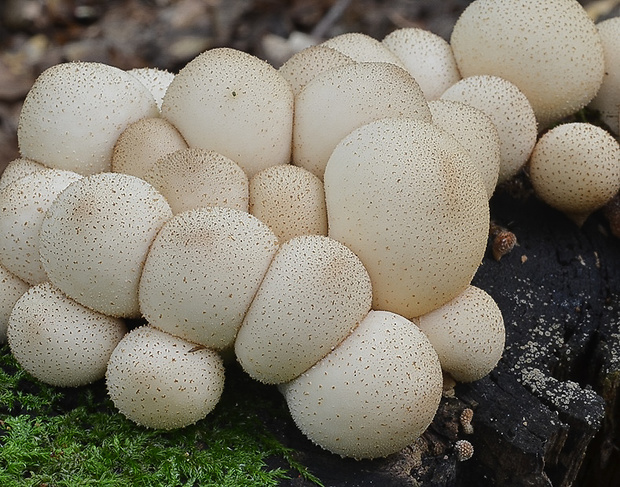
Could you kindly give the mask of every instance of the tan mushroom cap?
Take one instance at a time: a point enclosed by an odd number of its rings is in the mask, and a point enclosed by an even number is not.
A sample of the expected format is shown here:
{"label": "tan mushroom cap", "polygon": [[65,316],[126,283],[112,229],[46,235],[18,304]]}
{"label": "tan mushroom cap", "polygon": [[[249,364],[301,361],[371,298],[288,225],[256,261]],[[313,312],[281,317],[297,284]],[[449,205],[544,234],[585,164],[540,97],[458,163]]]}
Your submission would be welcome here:
{"label": "tan mushroom cap", "polygon": [[357,459],[383,457],[396,452],[415,441],[431,423],[440,402],[442,390],[442,375],[438,357],[427,338],[414,324],[400,316],[389,312],[371,311],[361,323],[341,345],[298,378],[281,386],[293,419],[304,434],[318,445],[336,454]]}
{"label": "tan mushroom cap", "polygon": [[587,123],[567,123],[555,127],[544,134],[537,143],[532,154],[529,167],[529,175],[536,194],[549,205],[563,212],[580,226],[591,213],[604,205],[620,190],[620,146],[613,136],[601,128]]}
{"label": "tan mushroom cap", "polygon": [[306,169],[322,179],[329,156],[340,140],[355,129],[371,121],[387,117],[409,117],[431,122],[431,117],[426,100],[418,84],[405,70],[389,63],[370,62],[343,66],[325,72],[307,84],[295,99],[295,108],[293,138],[293,163]]}
{"label": "tan mushroom cap", "polygon": [[0,176],[0,191],[13,182],[31,173],[48,169],[47,167],[35,161],[25,158],[18,158],[9,162]]}
{"label": "tan mushroom cap", "polygon": [[525,94],[532,106],[539,124],[545,127],[585,106],[596,94],[602,82],[604,70],[603,47],[595,26],[581,5],[575,0],[476,0],[469,5],[455,24],[450,41],[460,71],[463,77],[485,74],[499,76],[512,82]]}
{"label": "tan mushroom cap", "polygon": [[143,265],[152,242],[160,228],[172,215],[170,207],[163,196],[150,185],[137,177],[116,173],[102,173],[81,179],[68,187],[54,201],[45,215],[40,232],[40,254],[42,262],[51,282],[76,301],[101,313],[121,317],[139,317],[138,287]]}
{"label": "tan mushroom cap", "polygon": [[109,395],[120,412],[131,420],[146,427],[166,430],[185,427],[202,419],[211,412],[219,401],[224,388],[224,368],[221,359],[217,353],[209,349],[199,348],[194,344],[147,326],[143,326],[133,330],[124,337],[113,352],[110,358],[106,375],[106,383]]}
{"label": "tan mushroom cap", "polygon": [[369,276],[360,260],[344,245],[330,238],[321,236],[301,236],[288,241],[282,245],[276,254],[253,301],[248,310],[235,342],[235,352],[238,360],[249,375],[263,382],[273,384],[287,382],[295,378],[315,364],[343,341],[369,312],[372,304],[372,290]]}
{"label": "tan mushroom cap", "polygon": [[159,113],[155,100],[146,87],[133,76],[122,70],[105,64],[88,62],[72,62],[53,66],[44,71],[37,79],[26,97],[21,111],[17,133],[21,155],[54,168],[74,171],[80,174],[87,175],[110,170],[113,147],[122,131],[130,124],[144,117],[154,117]]}
{"label": "tan mushroom cap", "polygon": [[157,117],[149,117],[137,121],[128,126],[120,135],[114,147],[111,169],[115,172],[129,174],[142,178],[155,164],[158,159],[173,152],[187,148],[187,144],[176,128],[165,119]]}
{"label": "tan mushroom cap", "polygon": [[433,310],[457,296],[468,286],[482,260],[488,239],[489,212],[488,199],[480,174],[463,148],[446,132],[428,123],[410,119],[383,119],[363,126],[344,138],[333,152],[325,171],[325,188],[329,227],[329,236],[344,243],[359,256],[369,273],[373,286],[373,309],[393,311],[410,319]]}
{"label": "tan mushroom cap", "polygon": [[16,276],[0,265],[0,344],[6,342],[7,338],[7,332],[9,317],[14,306],[17,301],[30,287],[26,282]]}
{"label": "tan mushroom cap", "polygon": [[300,235],[327,235],[327,217],[323,183],[319,178],[304,168],[287,164],[268,168],[258,173],[250,180],[249,189],[249,212],[268,225],[281,242]]}
{"label": "tan mushroom cap", "polygon": [[150,67],[144,67],[142,68],[136,68],[128,70],[127,72],[138,79],[149,91],[153,96],[160,110],[164,96],[168,87],[174,78],[175,74],[166,70]]}
{"label": "tan mushroom cap", "polygon": [[262,281],[278,246],[277,238],[266,224],[249,214],[235,209],[220,207],[210,207],[191,210],[178,214],[164,226],[153,243],[145,263],[140,284],[140,305],[143,315],[151,325],[166,332],[217,350],[231,347],[244,316]]}
{"label": "tan mushroom cap", "polygon": [[319,46],[326,46],[337,50],[357,62],[386,62],[404,68],[404,64],[400,58],[379,41],[368,35],[361,33],[354,32],[341,34],[326,40]]}
{"label": "tan mushroom cap", "polygon": [[65,387],[75,387],[91,383],[104,377],[110,355],[126,332],[126,327],[122,320],[104,315],[91,310],[72,300],[50,283],[46,282],[31,288],[17,301],[9,319],[8,340],[11,351],[16,359],[24,369],[38,379],[51,385]]}
{"label": "tan mushroom cap", "polygon": [[181,133],[190,147],[210,149],[225,155],[241,166],[249,178],[261,170],[272,165],[288,163],[290,158],[293,109],[293,94],[288,81],[267,63],[249,54],[229,48],[218,48],[203,52],[182,68],[168,88],[162,106],[162,116],[171,122]]}
{"label": "tan mushroom cap", "polygon": [[443,370],[448,373],[457,381],[468,382],[479,380],[493,370],[503,353],[505,341],[505,331],[502,313],[493,298],[480,288],[469,286],[463,293],[441,307],[418,318],[418,325],[427,337],[438,355]]}

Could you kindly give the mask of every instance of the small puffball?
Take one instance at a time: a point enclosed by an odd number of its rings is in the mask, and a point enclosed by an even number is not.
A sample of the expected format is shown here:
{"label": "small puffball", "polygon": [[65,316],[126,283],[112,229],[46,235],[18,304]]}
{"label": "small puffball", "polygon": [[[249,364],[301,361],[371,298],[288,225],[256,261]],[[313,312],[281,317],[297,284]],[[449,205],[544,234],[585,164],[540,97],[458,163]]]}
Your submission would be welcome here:
{"label": "small puffball", "polygon": [[355,33],[345,33],[328,39],[319,45],[329,47],[337,50],[357,62],[384,62],[393,64],[404,69],[404,65],[400,58],[379,41],[365,34]]}
{"label": "small puffball", "polygon": [[319,446],[339,455],[358,459],[383,457],[399,451],[416,440],[430,424],[437,410],[442,394],[442,374],[437,354],[424,334],[411,322],[396,314],[380,311],[371,311],[355,330],[332,352],[295,380],[281,386],[293,419],[304,434]]}
{"label": "small puffball", "polygon": [[249,375],[263,382],[273,384],[287,382],[295,378],[315,364],[343,341],[369,312],[372,304],[372,290],[369,276],[359,258],[344,245],[330,238],[321,236],[301,236],[288,241],[282,245],[276,254],[253,301],[248,310],[235,342],[235,352],[238,360]]}
{"label": "small puffball", "polygon": [[66,387],[76,387],[91,383],[104,377],[109,358],[117,344],[127,332],[123,320],[103,315],[87,308],[72,300],[47,281],[29,289],[16,303],[9,319],[8,340],[11,351],[16,359],[25,370],[41,381],[55,386]]}
{"label": "small puffball", "polygon": [[17,158],[17,159],[10,161],[5,168],[0,177],[0,191],[13,182],[31,173],[48,169],[47,167],[35,161],[25,158]]}
{"label": "small puffball", "polygon": [[30,287],[27,283],[10,272],[0,265],[0,344],[6,342],[7,338],[7,332],[9,317],[14,306],[17,301]]}
{"label": "small puffball", "polygon": [[304,168],[287,164],[270,167],[257,174],[250,180],[249,189],[249,212],[268,225],[281,242],[300,235],[327,235],[327,218],[323,182],[316,176]]}
{"label": "small puffball", "polygon": [[138,79],[149,91],[153,96],[159,109],[161,109],[162,102],[167,89],[174,78],[175,74],[168,71],[156,68],[145,67],[143,68],[136,68],[128,70],[127,72]]}
{"label": "small puffball", "polygon": [[40,238],[39,233],[45,213],[59,194],[72,183],[82,178],[79,174],[73,172],[46,168],[41,171],[32,172],[8,185],[4,190],[0,191],[0,206],[3,210],[0,214],[0,264],[20,278],[32,285],[41,283],[48,279],[39,255]]}
{"label": "small puffball", "polygon": [[164,197],[145,181],[133,176],[116,173],[102,173],[84,178],[67,187],[54,201],[46,213],[41,226],[39,251],[43,265],[51,282],[72,298],[85,306],[108,315],[122,317],[139,317],[138,286],[143,264],[153,239],[163,224],[172,217],[171,209]]}
{"label": "small puffball", "polygon": [[249,201],[249,184],[247,176],[238,164],[226,157],[216,152],[203,149],[193,149],[189,148],[170,153],[160,158],[150,170],[145,173],[143,179],[153,185],[167,200],[175,214],[194,208],[210,206],[222,206],[247,212]]}
{"label": "small puffball", "polygon": [[175,151],[187,148],[187,144],[179,132],[171,123],[164,119],[156,117],[140,119],[128,126],[120,135],[114,147],[112,158],[112,171],[132,175],[142,178],[156,162],[160,158]]}
{"label": "small puffball", "polygon": [[168,430],[187,426],[206,417],[218,403],[224,388],[224,369],[221,358],[216,352],[201,347],[148,326],[143,326],[128,333],[114,350],[110,358],[106,374],[106,384],[110,397],[120,412],[129,419],[145,427]]}
{"label": "small puffball", "polygon": [[535,115],[527,98],[514,84],[504,79],[493,76],[473,76],[461,80],[444,92],[440,99],[463,102],[478,109],[485,113],[492,121],[497,129],[500,140],[500,165],[498,179],[498,184],[507,181],[515,175],[527,161],[536,142],[537,134],[537,127]]}
{"label": "small puffball", "polygon": [[401,28],[390,33],[383,39],[382,43],[400,58],[405,68],[419,84],[427,100],[433,100],[439,98],[446,89],[461,79],[451,47],[445,39],[427,30],[420,28]]}
{"label": "small puffball", "polygon": [[549,205],[563,212],[580,226],[591,213],[604,205],[620,190],[620,147],[617,141],[607,132],[601,128],[587,123],[567,123],[555,127],[543,135],[536,144],[529,164],[529,175],[536,194]]}
{"label": "small puffball", "polygon": [[469,286],[463,293],[441,307],[418,318],[417,323],[437,352],[443,370],[448,373],[456,380],[462,382],[471,382],[486,376],[497,364],[503,353],[505,341],[505,330],[502,314],[496,302],[484,291],[474,286]]}
{"label": "small puffball", "polygon": [[26,97],[21,111],[17,133],[21,156],[32,159],[53,168],[68,170],[87,175],[110,170],[113,147],[122,131],[131,123],[145,117],[158,117],[159,111],[152,95],[142,83],[126,72],[112,66],[90,62],[72,62],[53,66],[44,71],[37,79]]}
{"label": "small puffball", "polygon": [[151,247],[145,264],[140,283],[140,306],[143,315],[152,326],[190,341],[218,350],[231,347],[244,316],[262,281],[278,246],[277,238],[268,226],[250,214],[229,208],[219,207],[210,207],[191,210],[178,214],[164,225]]}

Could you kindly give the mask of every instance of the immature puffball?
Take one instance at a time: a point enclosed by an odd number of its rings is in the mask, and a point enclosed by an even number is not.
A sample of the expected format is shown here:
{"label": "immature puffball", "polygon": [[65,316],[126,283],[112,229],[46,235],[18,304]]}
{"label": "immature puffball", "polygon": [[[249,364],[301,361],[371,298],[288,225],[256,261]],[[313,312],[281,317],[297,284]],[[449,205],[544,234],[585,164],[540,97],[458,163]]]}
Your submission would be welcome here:
{"label": "immature puffball", "polygon": [[370,36],[360,33],[345,33],[326,40],[319,45],[332,48],[344,54],[357,62],[386,62],[404,68],[404,64],[399,57],[379,41]]}
{"label": "immature puffball", "polygon": [[91,383],[104,377],[108,361],[113,350],[126,332],[126,326],[122,320],[104,315],[91,310],[72,300],[50,283],[46,282],[31,288],[17,300],[9,319],[8,330],[8,341],[12,353],[23,368],[38,379],[52,385],[64,387],[75,387]]}
{"label": "immature puffball", "polygon": [[106,383],[109,395],[119,411],[129,419],[141,425],[151,428],[166,429],[182,428],[204,418],[218,403],[224,387],[224,368],[220,356],[214,351],[201,347],[148,326],[143,326],[128,333],[113,351],[109,361],[106,376]]}
{"label": "immature puffball", "polygon": [[609,201],[620,189],[620,147],[617,141],[607,132],[599,127],[586,123],[568,123],[555,127],[543,135],[536,144],[529,165],[529,175],[536,194],[549,205],[561,211],[578,224],[582,225],[589,215]]}
{"label": "immature puffball", "polygon": [[27,283],[10,272],[0,265],[0,344],[6,342],[9,317],[14,306],[17,301],[30,287]]}
{"label": "immature puffball", "polygon": [[155,68],[143,67],[145,68],[136,68],[128,70],[127,72],[138,79],[149,91],[153,96],[159,109],[161,109],[162,101],[168,87],[174,78],[175,74],[168,71]]}
{"label": "immature puffball", "polygon": [[0,191],[13,182],[31,173],[48,169],[47,167],[35,161],[25,158],[18,158],[9,162],[0,176]]}

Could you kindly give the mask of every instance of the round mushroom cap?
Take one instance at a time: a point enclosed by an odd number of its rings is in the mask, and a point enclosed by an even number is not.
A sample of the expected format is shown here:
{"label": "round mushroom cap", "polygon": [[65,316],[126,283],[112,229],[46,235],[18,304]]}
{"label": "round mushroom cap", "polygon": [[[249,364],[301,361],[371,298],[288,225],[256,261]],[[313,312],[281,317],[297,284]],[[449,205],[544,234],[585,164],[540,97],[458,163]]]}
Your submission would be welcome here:
{"label": "round mushroom cap", "polygon": [[129,74],[135,77],[149,90],[156,102],[159,109],[161,109],[162,102],[167,89],[174,78],[175,74],[166,70],[150,67],[144,67],[142,68],[135,68],[127,71]]}
{"label": "round mushroom cap", "polygon": [[140,306],[143,315],[152,326],[185,339],[220,351],[233,345],[236,334],[278,247],[277,238],[266,224],[249,214],[235,209],[220,207],[209,207],[191,210],[178,214],[164,225],[151,247],[145,264],[140,283]]}
{"label": "round mushroom cap", "polygon": [[8,341],[12,354],[24,369],[39,380],[55,386],[66,387],[76,387],[91,383],[104,377],[108,361],[113,350],[126,332],[125,324],[121,319],[110,317],[86,308],[68,297],[48,281],[31,288],[17,301],[9,318],[8,333]]}
{"label": "round mushroom cap", "polygon": [[162,106],[162,115],[177,128],[191,147],[213,150],[228,157],[241,166],[249,178],[261,170],[272,165],[288,163],[290,158],[293,109],[293,94],[288,81],[272,66],[252,55],[231,48],[218,48],[203,52],[182,68],[168,88]]}
{"label": "round mushroom cap", "polygon": [[337,143],[355,129],[374,120],[387,117],[409,117],[431,122],[431,117],[427,102],[418,84],[405,70],[392,64],[372,62],[347,65],[324,72],[306,85],[295,99],[295,106],[293,140],[293,163],[306,169],[322,179],[326,164]]}
{"label": "round mushroom cap", "polygon": [[44,267],[51,282],[72,298],[83,305],[105,314],[121,317],[139,317],[138,287],[143,265],[151,244],[162,225],[173,216],[171,210],[164,197],[145,181],[133,176],[116,173],[102,173],[84,178],[67,187],[54,201],[46,213],[41,225],[39,254]]}
{"label": "round mushroom cap", "polygon": [[404,68],[404,64],[400,58],[379,41],[368,35],[361,33],[354,32],[350,33],[345,33],[328,39],[319,45],[322,46],[333,48],[357,62],[386,62]]}
{"label": "round mushroom cap", "polygon": [[35,161],[25,158],[18,158],[9,162],[0,176],[0,191],[13,182],[31,173],[48,169],[47,167]]}
{"label": "round mushroom cap", "polygon": [[382,311],[371,311],[345,341],[332,352],[299,377],[281,387],[294,421],[304,434],[321,447],[339,455],[358,459],[383,457],[399,451],[416,440],[430,424],[437,410],[442,394],[442,372],[437,354],[424,334],[411,322],[396,314]]}
{"label": "round mushroom cap", "polygon": [[0,344],[6,342],[7,338],[7,332],[9,317],[14,306],[17,301],[30,287],[26,282],[16,276],[0,265]]}
{"label": "round mushroom cap", "polygon": [[453,299],[467,287],[481,262],[487,245],[489,222],[488,197],[479,172],[461,145],[446,132],[428,123],[410,119],[383,119],[366,125],[354,131],[338,144],[327,165],[324,181],[328,214],[329,236],[345,244],[359,256],[369,273],[373,287],[373,309],[392,311],[410,319],[430,311]]}
{"label": "round mushroom cap", "polygon": [[529,175],[536,194],[549,205],[563,212],[580,226],[591,213],[604,205],[620,190],[620,146],[613,136],[601,128],[587,123],[568,123],[559,125],[545,133],[536,144],[529,164]]}
{"label": "round mushroom cap", "polygon": [[235,350],[238,361],[249,375],[265,383],[276,384],[290,381],[311,367],[342,342],[368,313],[372,303],[372,290],[369,276],[359,258],[341,243],[324,236],[300,236],[283,243],[276,254],[255,297],[248,310],[235,342]]}
{"label": "round mushroom cap", "polygon": [[497,130],[500,140],[500,165],[498,179],[498,184],[509,180],[522,168],[527,161],[536,142],[537,136],[537,127],[535,115],[527,98],[515,85],[504,79],[493,76],[473,76],[461,80],[446,90],[441,97],[442,100],[458,101],[472,106],[484,112],[493,122]]}
{"label": "round mushroom cap", "polygon": [[165,119],[157,117],[149,117],[137,121],[128,126],[120,135],[114,147],[111,167],[114,172],[129,174],[142,178],[155,164],[158,159],[178,150],[186,149],[188,145],[175,127]]}
{"label": "round mushroom cap", "polygon": [[468,382],[479,380],[493,370],[503,353],[505,341],[505,331],[502,313],[493,298],[480,288],[469,286],[463,293],[441,307],[417,319],[418,326],[427,337],[438,355],[443,370],[448,373],[457,381]]}
{"label": "round mushroom cap", "polygon": [[327,235],[327,217],[323,183],[319,178],[304,168],[287,164],[268,168],[258,173],[249,181],[249,212],[268,225],[281,242],[300,235]]}
{"label": "round mushroom cap", "polygon": [[247,176],[237,163],[216,152],[197,148],[193,149],[189,148],[170,153],[160,158],[150,170],[146,172],[143,179],[151,184],[164,195],[175,214],[194,208],[210,206],[223,206],[247,212],[249,201],[249,184]]}
{"label": "round mushroom cap", "polygon": [[122,70],[105,64],[90,62],[72,62],[53,66],[44,71],[37,79],[26,97],[20,115],[17,133],[21,156],[32,159],[53,168],[69,170],[85,175],[110,171],[113,147],[122,131],[130,124],[144,117],[156,117],[159,112],[154,98],[145,86],[133,76]]}
{"label": "round mushroom cap", "polygon": [[463,77],[486,74],[501,77],[515,84],[525,95],[531,104],[539,124],[545,127],[585,106],[596,94],[602,82],[604,70],[603,46],[595,26],[581,5],[575,0],[476,0],[467,7],[454,26],[450,41],[458,67]]}
{"label": "round mushroom cap", "polygon": [[224,368],[220,356],[214,351],[201,347],[148,326],[143,326],[133,330],[123,338],[111,355],[106,374],[106,383],[109,395],[119,411],[129,419],[145,427],[168,430],[187,426],[204,418],[218,403],[224,388]]}
{"label": "round mushroom cap", "polygon": [[401,28],[390,33],[383,39],[382,43],[400,58],[405,68],[419,84],[427,100],[433,100],[439,98],[446,89],[461,79],[451,47],[445,39],[425,29],[419,28]]}
{"label": "round mushroom cap", "polygon": [[46,168],[45,170],[33,172],[13,182],[0,192],[0,205],[2,209],[0,216],[0,264],[20,278],[32,285],[42,283],[48,279],[39,255],[40,240],[39,233],[45,213],[60,193],[72,183],[82,178],[79,174],[73,172]]}

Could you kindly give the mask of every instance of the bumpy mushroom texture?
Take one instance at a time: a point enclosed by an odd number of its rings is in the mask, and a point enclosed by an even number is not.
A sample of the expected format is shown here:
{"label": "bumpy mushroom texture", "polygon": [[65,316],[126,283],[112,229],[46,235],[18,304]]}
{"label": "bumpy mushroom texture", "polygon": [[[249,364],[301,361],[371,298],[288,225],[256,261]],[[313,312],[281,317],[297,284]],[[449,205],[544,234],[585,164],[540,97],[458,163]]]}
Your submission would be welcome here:
{"label": "bumpy mushroom texture", "polygon": [[435,100],[428,103],[432,116],[433,124],[446,131],[458,141],[467,152],[481,174],[489,199],[493,195],[498,178],[501,156],[499,135],[493,122],[484,112],[464,103],[445,100]]}
{"label": "bumpy mushroom texture", "polygon": [[10,161],[0,176],[0,191],[13,182],[31,173],[48,169],[47,167],[35,161],[25,158],[17,158],[17,159]]}
{"label": "bumpy mushroom texture", "polygon": [[487,375],[497,364],[502,355],[505,342],[505,329],[502,314],[494,299],[480,288],[469,286],[463,293],[441,307],[417,319],[418,326],[427,337],[438,355],[443,370],[448,373],[457,381],[468,382],[478,380]]}
{"label": "bumpy mushroom texture", "polygon": [[114,147],[111,166],[114,172],[129,174],[142,178],[154,165],[158,159],[176,151],[186,149],[188,145],[176,128],[168,121],[159,117],[153,118],[149,117],[137,121],[128,126],[120,135]]}
{"label": "bumpy mushroom texture", "polygon": [[537,136],[537,122],[532,108],[526,96],[512,83],[499,77],[482,75],[465,78],[453,85],[444,92],[440,99],[462,102],[480,110],[490,117],[496,128],[500,139],[500,165],[498,179],[498,184],[508,181],[522,168],[527,161],[536,142]]}
{"label": "bumpy mushroom texture", "polygon": [[389,312],[371,311],[350,336],[332,352],[299,377],[281,387],[294,421],[304,434],[317,444],[333,453],[358,459],[383,457],[399,451],[420,436],[432,421],[440,401],[442,390],[442,375],[438,357],[427,338],[414,324],[400,316]]}
{"label": "bumpy mushroom texture", "polygon": [[241,166],[249,178],[261,170],[272,165],[288,163],[290,159],[293,109],[293,93],[287,80],[274,68],[265,62],[249,54],[229,48],[218,48],[204,52],[191,61],[177,74],[167,90],[162,107],[162,116],[176,126],[190,147],[205,148],[225,155]]}
{"label": "bumpy mushroom texture", "polygon": [[604,53],[605,73],[601,86],[596,96],[590,104],[590,107],[600,111],[601,117],[610,128],[616,135],[620,134],[620,119],[619,115],[620,107],[620,17],[615,17],[596,24],[603,46]]}
{"label": "bumpy mushroom texture", "polygon": [[392,32],[383,39],[382,43],[400,58],[407,71],[413,76],[420,86],[427,100],[433,100],[439,98],[446,89],[461,79],[452,50],[448,42],[441,37],[427,30],[419,28],[402,28]]}
{"label": "bumpy mushroom texture", "polygon": [[218,207],[193,209],[177,215],[164,226],[151,246],[140,281],[140,305],[143,315],[152,326],[169,333],[217,350],[221,350],[232,346],[245,314],[265,275],[278,246],[277,238],[268,226],[250,214],[229,208]]}
{"label": "bumpy mushroom texture", "polygon": [[333,150],[341,139],[355,129],[371,121],[387,117],[409,117],[431,122],[431,117],[427,102],[418,84],[405,70],[389,63],[371,62],[345,66],[327,71],[308,83],[295,99],[295,106],[293,140],[293,163],[306,169],[322,179],[326,164]]}
{"label": "bumpy mushroom texture", "polygon": [[455,24],[450,41],[458,67],[463,77],[485,74],[499,76],[512,82],[525,94],[532,106],[539,124],[544,128],[585,106],[596,94],[603,80],[604,62],[602,42],[594,24],[580,4],[575,0],[476,0],[469,5]]}
{"label": "bumpy mushroom texture", "polygon": [[328,214],[329,236],[344,243],[359,256],[369,273],[373,287],[373,309],[392,311],[409,318],[425,314],[454,298],[468,286],[484,255],[489,232],[489,211],[488,198],[481,176],[462,146],[446,132],[428,123],[410,119],[383,119],[363,126],[344,138],[335,149],[327,165],[324,181]]}
{"label": "bumpy mushroom texture", "polygon": [[387,62],[398,66],[404,68],[404,64],[400,58],[379,41],[365,34],[359,33],[345,33],[326,40],[319,45],[332,48],[344,54],[357,62]]}
{"label": "bumpy mushroom texture", "polygon": [[290,381],[311,367],[342,342],[370,311],[372,300],[372,290],[369,276],[359,258],[345,246],[339,242],[324,236],[301,236],[284,243],[276,254],[258,291],[248,310],[235,342],[235,351],[238,360],[248,374],[254,378],[266,383],[276,384]]}
{"label": "bumpy mushroom texture", "polygon": [[143,265],[149,248],[157,233],[164,223],[172,217],[171,209],[164,197],[145,181],[133,176],[115,173],[103,173],[83,178],[67,187],[54,201],[46,213],[41,225],[39,254],[50,281],[72,298],[83,305],[105,314],[120,317],[139,317],[138,287]]}
{"label": "bumpy mushroom texture", "polygon": [[319,45],[306,48],[290,57],[278,70],[283,77],[288,80],[295,96],[301,91],[306,84],[324,71],[346,65],[356,63],[350,57],[332,48],[325,46]]}
{"label": "bumpy mushroom texture", "polygon": [[201,420],[210,413],[219,401],[224,387],[224,368],[221,359],[217,353],[209,349],[199,348],[194,344],[147,326],[143,326],[133,330],[123,338],[111,355],[106,374],[106,385],[111,399],[122,414],[138,424],[151,428],[168,430],[187,426]]}
{"label": "bumpy mushroom texture", "polygon": [[268,168],[255,175],[250,181],[249,188],[249,212],[268,225],[282,243],[293,237],[304,235],[327,235],[327,217],[323,183],[318,177],[301,167],[289,165],[281,165]]}
{"label": "bumpy mushroom texture", "polygon": [[150,170],[146,172],[143,179],[153,185],[167,200],[175,214],[194,208],[210,206],[223,206],[247,212],[249,201],[249,183],[246,175],[239,165],[230,159],[218,153],[204,149],[192,149],[188,148],[170,153],[160,158]]}
{"label": "bumpy mushroom texture", "polygon": [[3,210],[0,214],[0,264],[20,278],[32,285],[41,283],[48,279],[39,255],[40,238],[39,233],[46,211],[59,194],[72,183],[82,178],[79,174],[73,172],[46,168],[41,171],[33,172],[13,182],[0,192],[0,206]]}
{"label": "bumpy mushroom texture", "polygon": [[30,287],[27,283],[0,265],[0,343],[6,342],[7,338],[7,332],[9,317],[14,306],[17,301]]}
{"label": "bumpy mushroom texture", "polygon": [[580,226],[591,213],[604,205],[620,190],[620,146],[613,136],[601,128],[587,123],[569,123],[557,126],[544,134],[536,144],[529,165],[529,175],[536,194],[549,205],[563,212]]}
{"label": "bumpy mushroom texture", "polygon": [[87,308],[72,300],[49,282],[45,282],[29,289],[16,303],[9,319],[8,332],[8,341],[12,354],[24,369],[38,379],[51,385],[65,387],[76,387],[91,383],[104,377],[109,358],[118,343],[127,332],[123,320],[98,313]]}
{"label": "bumpy mushroom texture", "polygon": [[156,117],[159,112],[154,98],[145,86],[133,76],[120,69],[101,63],[73,62],[53,66],[44,71],[36,80],[25,99],[20,115],[17,133],[21,156],[32,159],[53,168],[68,170],[87,175],[110,170],[113,147],[122,131],[130,124],[144,117]]}
{"label": "bumpy mushroom texture", "polygon": [[166,90],[174,78],[175,74],[163,69],[144,67],[146,68],[136,68],[126,71],[130,74],[135,77],[144,84],[153,96],[160,110]]}

